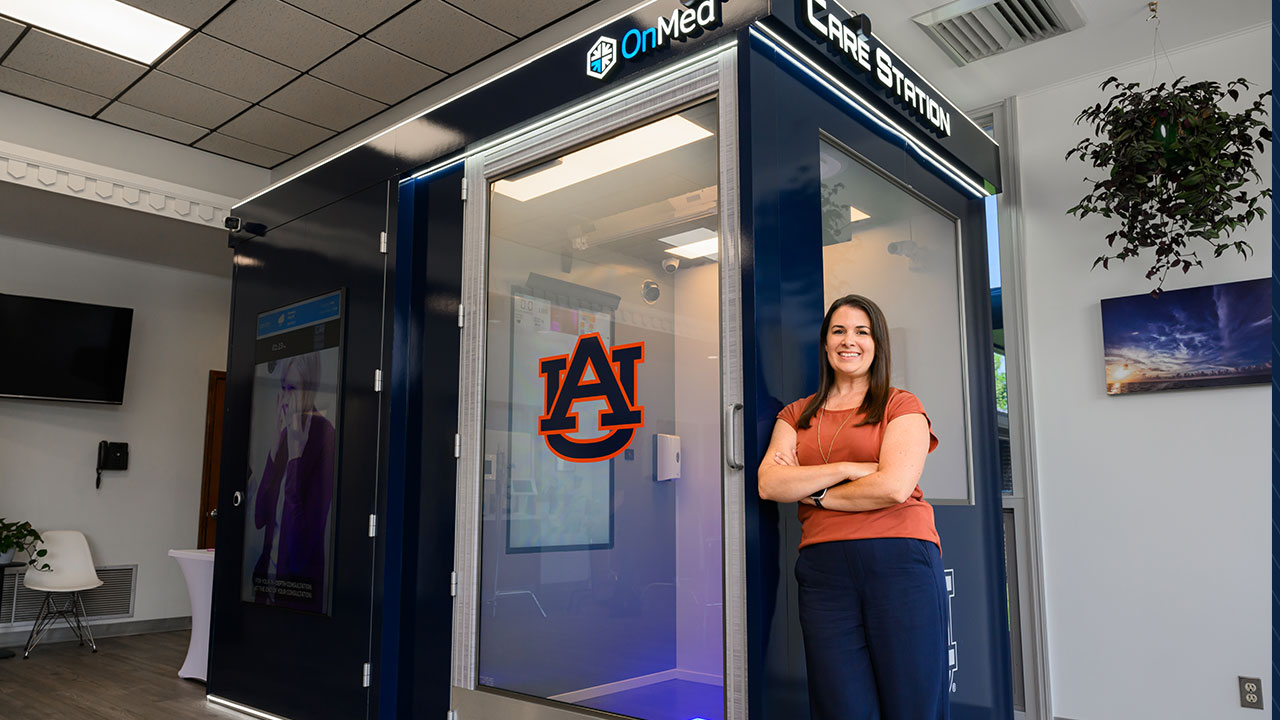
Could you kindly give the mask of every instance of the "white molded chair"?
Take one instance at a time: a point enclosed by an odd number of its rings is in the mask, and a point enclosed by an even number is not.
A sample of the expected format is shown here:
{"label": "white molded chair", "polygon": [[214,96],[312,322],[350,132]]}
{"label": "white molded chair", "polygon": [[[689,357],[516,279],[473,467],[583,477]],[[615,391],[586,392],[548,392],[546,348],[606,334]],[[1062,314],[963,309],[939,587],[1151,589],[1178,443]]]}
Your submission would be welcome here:
{"label": "white molded chair", "polygon": [[[62,618],[84,646],[86,638],[94,654],[97,649],[86,619],[80,593],[104,585],[96,573],[86,538],[78,531],[48,531],[41,533],[44,542],[36,547],[49,551],[40,561],[49,565],[49,571],[38,571],[33,567],[24,572],[24,587],[45,593],[45,598],[24,650],[24,660],[30,653],[58,618]],[[59,610],[53,598],[53,593],[70,594]]]}

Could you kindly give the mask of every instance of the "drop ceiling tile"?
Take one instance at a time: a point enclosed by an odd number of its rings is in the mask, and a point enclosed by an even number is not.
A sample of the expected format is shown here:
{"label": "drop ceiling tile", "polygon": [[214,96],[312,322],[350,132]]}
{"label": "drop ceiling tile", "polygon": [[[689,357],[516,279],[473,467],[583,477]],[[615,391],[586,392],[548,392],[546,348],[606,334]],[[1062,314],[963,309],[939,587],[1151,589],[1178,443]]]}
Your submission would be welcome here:
{"label": "drop ceiling tile", "polygon": [[254,107],[219,128],[220,133],[255,144],[296,155],[337,133],[262,107]]}
{"label": "drop ceiling tile", "polygon": [[237,0],[206,26],[205,32],[233,44],[302,71],[309,69],[355,39],[356,35],[279,0]]}
{"label": "drop ceiling tile", "polygon": [[450,0],[452,4],[471,14],[516,36],[523,37],[552,22],[591,3],[594,0],[539,0],[535,2],[512,2],[508,0]]}
{"label": "drop ceiling tile", "polygon": [[153,69],[119,99],[125,103],[205,128],[215,128],[249,107],[250,103]]}
{"label": "drop ceiling tile", "polygon": [[414,0],[361,0],[357,2],[350,0],[286,0],[291,4],[356,33],[363,34],[410,4]]}
{"label": "drop ceiling tile", "polygon": [[455,72],[514,41],[514,37],[475,18],[440,0],[419,0],[419,2],[369,34],[369,38],[410,57],[449,73]]}
{"label": "drop ceiling tile", "polygon": [[341,87],[390,105],[398,102],[444,78],[445,74],[375,43],[362,38],[312,70],[311,74]]}
{"label": "drop ceiling tile", "polygon": [[4,65],[16,70],[105,97],[115,97],[146,71],[148,67],[49,34],[32,28],[16,45],[5,60]]}
{"label": "drop ceiling tile", "polygon": [[289,155],[217,133],[213,133],[193,145],[198,148],[264,167],[272,167],[288,159]]}
{"label": "drop ceiling tile", "polygon": [[331,130],[342,131],[386,108],[386,105],[351,92],[308,75],[304,75],[262,102],[262,106]]}
{"label": "drop ceiling tile", "polygon": [[25,25],[11,21],[5,18],[0,17],[0,56],[2,56],[20,35]]}
{"label": "drop ceiling tile", "polygon": [[165,72],[250,102],[257,102],[298,76],[298,71],[199,32],[158,67]]}
{"label": "drop ceiling tile", "polygon": [[207,133],[206,129],[119,102],[115,102],[97,115],[98,119],[186,144],[190,144]]}
{"label": "drop ceiling tile", "polygon": [[55,83],[5,67],[0,67],[0,91],[44,103],[84,115],[92,115],[108,103],[109,99]]}
{"label": "drop ceiling tile", "polygon": [[197,28],[220,10],[227,4],[229,0],[120,0],[124,3],[185,26],[189,28]]}

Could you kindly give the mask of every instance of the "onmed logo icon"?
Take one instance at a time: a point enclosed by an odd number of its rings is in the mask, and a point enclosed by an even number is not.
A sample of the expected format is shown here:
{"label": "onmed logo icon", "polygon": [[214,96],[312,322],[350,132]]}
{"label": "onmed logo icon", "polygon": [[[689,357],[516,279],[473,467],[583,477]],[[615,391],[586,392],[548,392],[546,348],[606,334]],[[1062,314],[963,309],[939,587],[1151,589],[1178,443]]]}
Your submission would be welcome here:
{"label": "onmed logo icon", "polygon": [[587,55],[587,67],[586,72],[589,77],[602,80],[606,79],[616,66],[618,62],[618,46],[615,40],[606,36],[601,36],[590,48]]}
{"label": "onmed logo icon", "polygon": [[[606,348],[599,332],[579,336],[572,354],[542,358],[539,362],[539,374],[544,380],[544,414],[540,417],[538,434],[544,438],[549,450],[563,460],[583,463],[607,460],[621,453],[633,441],[635,430],[644,425],[644,407],[636,402],[637,366],[644,361],[644,343],[637,343]],[[574,411],[575,402],[605,403],[597,418],[599,434],[594,434],[587,428],[580,428],[579,413]]]}

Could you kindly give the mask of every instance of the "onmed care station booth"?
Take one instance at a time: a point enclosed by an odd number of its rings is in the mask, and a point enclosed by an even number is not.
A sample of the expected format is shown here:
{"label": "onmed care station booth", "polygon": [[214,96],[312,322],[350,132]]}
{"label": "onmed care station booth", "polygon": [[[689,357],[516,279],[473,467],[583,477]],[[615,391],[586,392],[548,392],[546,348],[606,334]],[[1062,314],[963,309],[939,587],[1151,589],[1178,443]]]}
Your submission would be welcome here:
{"label": "onmed care station booth", "polygon": [[894,384],[920,396],[940,440],[920,479],[940,531],[950,611],[949,658],[953,718],[1012,718],[984,200],[1000,188],[998,148],[988,136],[874,34],[874,22],[829,0],[655,0],[434,105],[430,110],[250,199],[236,209],[235,268],[208,694],[212,701],[272,718],[640,718],[644,720],[791,720],[809,715],[793,567],[800,535],[795,508],[759,500],[756,473],[780,408],[818,388],[819,327],[829,302],[852,292],[873,298],[889,317]]}

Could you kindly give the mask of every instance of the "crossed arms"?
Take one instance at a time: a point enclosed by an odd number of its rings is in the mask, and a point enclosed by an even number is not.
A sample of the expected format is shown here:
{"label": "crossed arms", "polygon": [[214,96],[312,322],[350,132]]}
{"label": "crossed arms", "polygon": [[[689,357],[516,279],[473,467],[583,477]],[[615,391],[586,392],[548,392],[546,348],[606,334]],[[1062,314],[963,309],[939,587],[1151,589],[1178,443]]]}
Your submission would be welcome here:
{"label": "crossed arms", "polygon": [[905,502],[918,484],[929,448],[930,440],[928,421],[922,413],[900,415],[888,423],[881,445],[879,463],[837,462],[826,464],[800,466],[796,459],[797,430],[783,420],[777,420],[770,443],[758,470],[758,488],[761,499],[785,503],[798,501],[813,504],[808,496],[830,487],[822,501],[824,509],[850,512],[880,509]]}

